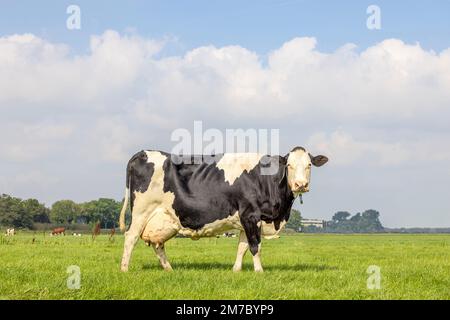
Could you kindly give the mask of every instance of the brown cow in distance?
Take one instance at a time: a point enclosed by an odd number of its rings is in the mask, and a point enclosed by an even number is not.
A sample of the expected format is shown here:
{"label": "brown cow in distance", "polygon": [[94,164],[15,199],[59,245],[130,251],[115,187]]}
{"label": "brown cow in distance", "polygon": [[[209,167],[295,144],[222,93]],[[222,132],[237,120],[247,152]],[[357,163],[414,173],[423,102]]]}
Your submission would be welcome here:
{"label": "brown cow in distance", "polygon": [[116,231],[115,228],[113,228],[110,230],[110,234],[109,239],[110,241],[114,240],[114,236]]}
{"label": "brown cow in distance", "polygon": [[97,223],[94,228],[92,232],[92,239],[95,239],[97,235],[101,234],[100,233],[101,226],[100,223]]}
{"label": "brown cow in distance", "polygon": [[65,235],[65,232],[66,228],[64,227],[57,227],[59,228],[54,228],[51,233],[51,235],[61,235],[59,234]]}

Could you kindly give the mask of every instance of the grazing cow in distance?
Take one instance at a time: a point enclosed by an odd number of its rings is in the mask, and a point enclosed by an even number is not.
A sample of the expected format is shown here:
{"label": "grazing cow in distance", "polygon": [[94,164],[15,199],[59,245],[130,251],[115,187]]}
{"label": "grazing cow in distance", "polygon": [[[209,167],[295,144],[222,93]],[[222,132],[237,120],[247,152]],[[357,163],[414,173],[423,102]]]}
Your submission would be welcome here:
{"label": "grazing cow in distance", "polygon": [[97,235],[98,236],[100,234],[101,228],[101,224],[99,223],[97,223],[94,228],[92,232],[92,239],[95,239]]}
{"label": "grazing cow in distance", "polygon": [[59,228],[54,228],[51,233],[52,236],[57,235],[62,235],[66,236],[65,235],[66,228],[64,227],[57,227]]}
{"label": "grazing cow in distance", "polygon": [[223,237],[227,237],[228,238],[233,237],[233,238],[237,236],[233,233],[231,232],[225,232],[223,235]]}
{"label": "grazing cow in distance", "polygon": [[15,229],[13,228],[7,228],[6,231],[5,236],[14,236],[15,234]]}
{"label": "grazing cow in distance", "polygon": [[[173,270],[164,252],[164,243],[178,234],[195,239],[213,236],[235,229],[240,230],[237,258],[232,270],[241,271],[243,258],[248,248],[253,256],[254,270],[258,272],[263,271],[260,259],[261,253],[261,236],[276,237],[288,221],[293,201],[300,195],[309,191],[311,166],[320,167],[329,160],[323,155],[313,156],[302,147],[296,147],[284,156],[270,156],[252,153],[228,153],[212,156],[189,156],[190,161],[179,161],[181,157],[158,151],[140,151],[130,159],[127,166],[125,199],[120,215],[120,229],[125,232],[125,215],[129,197],[132,217],[131,225],[125,235],[124,249],[121,265],[121,271],[127,271],[132,251],[139,237],[154,248],[164,270]],[[270,168],[275,168],[269,175]]]}
{"label": "grazing cow in distance", "polygon": [[114,240],[114,236],[116,231],[115,228],[113,228],[110,230],[109,241],[110,241]]}

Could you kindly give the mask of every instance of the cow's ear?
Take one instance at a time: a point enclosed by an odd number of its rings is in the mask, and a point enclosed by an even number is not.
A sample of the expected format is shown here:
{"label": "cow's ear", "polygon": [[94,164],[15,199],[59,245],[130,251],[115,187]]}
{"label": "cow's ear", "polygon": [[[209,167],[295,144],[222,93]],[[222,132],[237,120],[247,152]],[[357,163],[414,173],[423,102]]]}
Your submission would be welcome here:
{"label": "cow's ear", "polygon": [[315,156],[311,156],[313,155],[309,154],[311,161],[314,166],[319,167],[323,165],[328,162],[328,158],[325,156],[321,155]]}

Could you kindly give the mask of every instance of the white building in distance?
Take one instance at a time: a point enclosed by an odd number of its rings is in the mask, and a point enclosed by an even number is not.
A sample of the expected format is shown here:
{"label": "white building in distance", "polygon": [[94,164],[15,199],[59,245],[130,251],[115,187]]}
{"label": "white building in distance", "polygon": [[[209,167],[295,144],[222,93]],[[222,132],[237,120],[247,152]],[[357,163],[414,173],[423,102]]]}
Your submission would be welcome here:
{"label": "white building in distance", "polygon": [[324,228],[325,226],[326,221],[321,219],[301,219],[302,227],[305,227],[314,226],[318,228]]}

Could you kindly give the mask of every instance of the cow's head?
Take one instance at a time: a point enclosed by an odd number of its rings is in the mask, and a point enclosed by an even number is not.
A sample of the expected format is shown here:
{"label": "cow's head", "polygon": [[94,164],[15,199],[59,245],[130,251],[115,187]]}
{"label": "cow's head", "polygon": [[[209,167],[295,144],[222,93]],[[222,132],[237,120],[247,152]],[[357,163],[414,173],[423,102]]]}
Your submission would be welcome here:
{"label": "cow's head", "polygon": [[312,165],[319,167],[326,163],[329,159],[323,155],[313,156],[304,149],[305,148],[299,147],[295,147],[286,156],[286,176],[289,187],[295,196],[309,191],[311,168]]}

